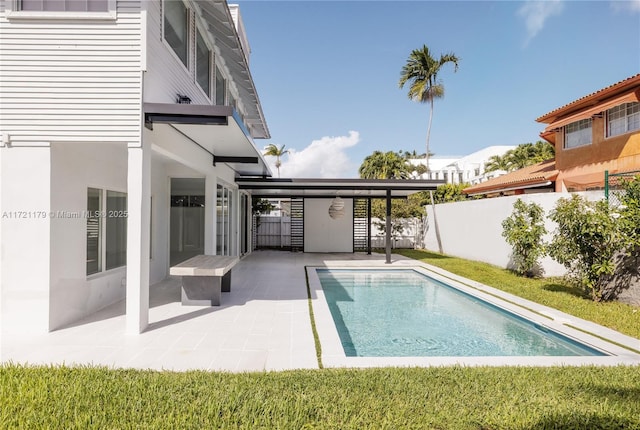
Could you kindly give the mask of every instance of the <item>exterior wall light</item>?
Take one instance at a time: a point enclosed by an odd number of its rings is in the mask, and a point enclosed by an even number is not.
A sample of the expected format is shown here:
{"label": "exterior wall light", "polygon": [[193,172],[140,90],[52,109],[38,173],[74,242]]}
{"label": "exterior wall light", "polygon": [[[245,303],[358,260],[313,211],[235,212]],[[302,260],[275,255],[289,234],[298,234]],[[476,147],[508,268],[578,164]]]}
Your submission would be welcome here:
{"label": "exterior wall light", "polygon": [[343,217],[345,213],[344,212],[344,206],[345,208],[344,200],[339,197],[336,197],[332,202],[328,210],[329,216],[333,219],[338,219]]}

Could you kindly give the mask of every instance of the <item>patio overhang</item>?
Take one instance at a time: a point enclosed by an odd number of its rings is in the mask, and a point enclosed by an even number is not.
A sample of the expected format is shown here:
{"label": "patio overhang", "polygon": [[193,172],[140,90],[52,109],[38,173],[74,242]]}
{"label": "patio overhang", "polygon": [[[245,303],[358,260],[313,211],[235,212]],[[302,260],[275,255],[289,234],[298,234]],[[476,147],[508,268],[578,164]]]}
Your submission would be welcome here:
{"label": "patio overhang", "polygon": [[230,167],[239,176],[260,176],[267,177],[272,175],[268,166],[236,111],[231,106],[221,106],[178,104],[144,103],[144,119],[145,127],[161,134],[176,135],[183,137],[186,141],[199,147],[210,156],[212,165],[223,163]]}
{"label": "patio overhang", "polygon": [[240,189],[247,190],[255,197],[268,198],[289,198],[293,197],[314,198],[332,198],[338,196],[345,198],[385,198],[389,195],[393,198],[405,198],[410,195],[422,191],[435,190],[438,186],[444,184],[444,180],[397,180],[393,179],[383,180],[355,179],[313,179],[291,178],[258,178],[240,177],[235,179]]}
{"label": "patio overhang", "polygon": [[368,199],[381,198],[386,198],[386,228],[385,243],[386,263],[391,264],[391,199],[396,198],[405,198],[412,194],[422,191],[431,191],[444,184],[444,180],[397,180],[341,179],[255,178],[235,178],[240,189],[250,191],[252,196],[264,198],[332,198],[336,197],[347,198],[364,198]]}

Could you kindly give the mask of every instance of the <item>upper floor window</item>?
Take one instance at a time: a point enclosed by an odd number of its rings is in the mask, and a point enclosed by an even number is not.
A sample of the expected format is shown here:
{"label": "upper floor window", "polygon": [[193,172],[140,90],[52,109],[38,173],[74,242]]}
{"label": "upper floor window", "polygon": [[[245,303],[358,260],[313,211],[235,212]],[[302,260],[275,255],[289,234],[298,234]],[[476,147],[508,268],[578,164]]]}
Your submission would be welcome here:
{"label": "upper floor window", "polygon": [[607,110],[607,137],[619,135],[627,133],[631,131],[640,129],[640,102],[634,102],[632,103],[626,103]]}
{"label": "upper floor window", "polygon": [[211,91],[211,51],[206,43],[199,30],[198,29],[196,40],[196,81],[207,95],[209,98]]}
{"label": "upper floor window", "polygon": [[22,11],[45,12],[107,12],[109,9],[109,0],[18,0],[18,10]]}
{"label": "upper floor window", "polygon": [[226,81],[224,77],[218,67],[216,65],[215,88],[216,93],[215,98],[215,104],[220,106],[225,105],[226,99]]}
{"label": "upper floor window", "polygon": [[564,148],[567,149],[581,146],[591,144],[592,140],[592,121],[590,118],[571,123],[565,126],[565,131]]}
{"label": "upper floor window", "polygon": [[188,54],[189,32],[189,12],[184,3],[179,0],[167,0],[163,2],[164,8],[164,23],[163,27],[164,31],[164,38],[184,65],[188,68]]}
{"label": "upper floor window", "polygon": [[62,19],[66,20],[73,19],[116,20],[116,0],[14,0],[7,2],[6,17],[10,19]]}

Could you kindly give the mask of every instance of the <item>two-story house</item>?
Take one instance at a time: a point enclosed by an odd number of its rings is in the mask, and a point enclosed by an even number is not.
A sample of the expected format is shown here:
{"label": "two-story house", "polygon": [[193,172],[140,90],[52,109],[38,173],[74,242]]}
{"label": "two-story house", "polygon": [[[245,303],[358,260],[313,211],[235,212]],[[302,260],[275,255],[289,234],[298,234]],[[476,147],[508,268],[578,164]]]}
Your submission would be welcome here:
{"label": "two-story house", "polygon": [[578,191],[590,188],[602,188],[604,184],[604,172],[616,173],[640,169],[640,74],[631,77],[592,93],[539,117],[535,120],[548,125],[540,135],[556,147],[555,166],[559,173],[555,181],[555,191]]}
{"label": "two-story house", "polygon": [[74,0],[1,0],[0,5],[0,227],[0,288],[2,332],[7,333],[42,333],[57,329],[126,297],[127,332],[141,333],[148,324],[149,285],[167,277],[170,264],[196,254],[243,255],[250,245],[250,195],[239,188],[235,177],[244,175],[264,177],[272,175],[253,139],[270,137],[249,66],[249,47],[238,8],[220,0]]}
{"label": "two-story house", "polygon": [[604,188],[605,172],[614,173],[640,171],[640,73],[557,108],[535,120],[548,125],[539,135],[555,147],[555,159],[546,161],[467,188],[463,191],[470,195],[495,195],[522,194],[528,192],[548,192],[579,191]]}

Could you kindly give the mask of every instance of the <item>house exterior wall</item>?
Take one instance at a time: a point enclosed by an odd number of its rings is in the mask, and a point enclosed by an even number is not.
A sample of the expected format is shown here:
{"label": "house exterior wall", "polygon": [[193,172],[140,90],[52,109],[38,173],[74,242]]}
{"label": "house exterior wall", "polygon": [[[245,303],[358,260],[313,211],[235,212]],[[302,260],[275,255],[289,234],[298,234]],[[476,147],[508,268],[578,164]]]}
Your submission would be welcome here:
{"label": "house exterior wall", "polygon": [[87,187],[127,193],[127,178],[121,174],[127,167],[127,145],[111,144],[54,143],[51,149],[51,210],[55,215],[50,220],[49,330],[54,330],[125,298],[126,270],[124,266],[87,276],[86,235],[87,221],[84,216],[74,217],[87,210]]}
{"label": "house exterior wall", "polygon": [[[528,203],[534,202],[542,206],[547,216],[554,207],[558,199],[571,197],[571,193],[545,193],[541,194],[528,194],[490,199],[471,200],[460,202],[440,204],[435,206],[435,218],[433,206],[427,206],[427,224],[425,236],[424,248],[438,253],[439,249],[436,233],[436,218],[444,254],[472,260],[481,261],[505,268],[511,267],[511,255],[512,249],[502,236],[502,221],[512,214],[514,202],[519,198]],[[566,271],[564,267],[550,258],[546,257],[540,261],[546,276],[562,276]],[[590,200],[597,200],[603,198],[603,192],[599,191],[579,193]],[[551,240],[551,235],[555,228],[555,224],[545,217],[545,226],[547,230],[546,240]]]}
{"label": "house exterior wall", "polygon": [[336,219],[332,219],[329,215],[328,210],[333,199],[326,199],[304,198],[304,252],[353,252],[353,208],[352,199],[344,199],[345,204],[343,217]]}
{"label": "house exterior wall", "polygon": [[0,184],[0,208],[2,215],[0,219],[0,322],[1,336],[11,333],[45,333],[48,329],[49,307],[50,231],[51,226],[50,209],[50,163],[51,152],[49,146],[15,147],[9,151],[0,147],[0,170],[2,177]]}
{"label": "house exterior wall", "polygon": [[99,26],[93,21],[80,18],[58,19],[23,19],[10,10],[14,2],[0,0],[0,37],[2,48],[0,99],[2,103],[0,129],[13,143],[21,140],[50,142],[55,141],[99,142],[110,141],[129,143],[140,142],[141,88],[141,36],[140,1],[118,0],[116,19],[101,20]]}
{"label": "house exterior wall", "polygon": [[612,137],[605,137],[605,118],[594,118],[592,124],[593,135],[591,144],[568,149],[564,149],[564,131],[556,131],[556,140],[558,144],[556,150],[556,167],[560,170],[567,170],[582,166],[598,163],[607,163],[613,165],[619,170],[625,170],[640,167],[640,130]]}
{"label": "house exterior wall", "polygon": [[13,9],[16,2],[0,1],[1,84],[0,89],[1,178],[3,212],[24,211],[44,214],[42,219],[18,220],[4,219],[0,224],[2,235],[1,283],[3,333],[44,332],[55,329],[105,306],[123,297],[124,267],[90,277],[86,277],[86,219],[53,216],[58,212],[75,213],[86,211],[88,187],[126,191],[126,146],[141,143],[142,39],[141,2],[118,0],[111,3],[114,7],[112,16],[92,20],[83,15],[62,13],[53,19],[45,15],[28,17]]}

